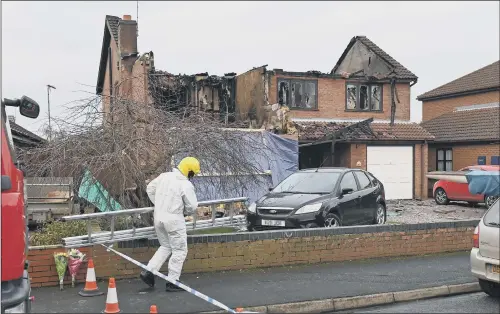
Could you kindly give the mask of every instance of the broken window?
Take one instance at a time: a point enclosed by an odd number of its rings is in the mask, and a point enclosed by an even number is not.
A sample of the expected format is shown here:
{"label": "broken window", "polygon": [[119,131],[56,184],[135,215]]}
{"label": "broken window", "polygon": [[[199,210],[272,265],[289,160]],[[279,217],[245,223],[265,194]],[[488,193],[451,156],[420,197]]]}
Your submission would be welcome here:
{"label": "broken window", "polygon": [[290,106],[289,100],[290,92],[290,82],[288,81],[279,81],[278,84],[278,103],[281,105]]}
{"label": "broken window", "polygon": [[349,85],[351,84],[347,85],[347,108],[348,110],[352,110],[356,109],[357,90],[357,86],[355,85]]}
{"label": "broken window", "polygon": [[360,87],[359,102],[359,106],[360,110],[368,110],[369,108],[368,103],[368,99],[369,95],[368,90],[369,87],[365,85],[361,85]]}
{"label": "broken window", "polygon": [[371,86],[371,110],[373,110],[377,111],[382,109],[381,106],[382,101],[381,96],[381,86],[376,85],[372,85],[374,86]]}
{"label": "broken window", "polygon": [[298,80],[278,79],[278,103],[281,105],[285,105],[293,109],[317,109],[317,80]]}
{"label": "broken window", "polygon": [[346,110],[361,111],[382,111],[382,86],[377,84],[378,85],[373,85],[353,83],[347,83],[346,86]]}

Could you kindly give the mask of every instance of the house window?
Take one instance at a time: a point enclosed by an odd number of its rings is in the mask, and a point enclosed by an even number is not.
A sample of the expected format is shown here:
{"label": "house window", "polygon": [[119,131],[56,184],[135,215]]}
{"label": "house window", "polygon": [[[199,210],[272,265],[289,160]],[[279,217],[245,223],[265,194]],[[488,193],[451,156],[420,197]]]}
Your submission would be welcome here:
{"label": "house window", "polygon": [[313,110],[318,108],[317,99],[317,80],[307,80],[285,79],[278,79],[278,104],[287,106],[291,109],[308,109]]}
{"label": "house window", "polygon": [[346,110],[353,111],[381,111],[383,107],[382,106],[382,86],[377,84],[370,84],[350,83],[346,83]]}
{"label": "house window", "polygon": [[452,165],[453,158],[452,153],[452,149],[438,149],[437,152],[437,171],[452,171],[453,168]]}

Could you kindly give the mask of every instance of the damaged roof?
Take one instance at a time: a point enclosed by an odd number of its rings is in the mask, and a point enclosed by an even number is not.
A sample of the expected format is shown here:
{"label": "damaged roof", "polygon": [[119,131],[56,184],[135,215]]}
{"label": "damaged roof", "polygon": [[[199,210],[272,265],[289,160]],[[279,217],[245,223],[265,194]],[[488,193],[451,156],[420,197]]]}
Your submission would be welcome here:
{"label": "damaged roof", "polygon": [[426,100],[431,100],[435,98],[451,97],[455,97],[472,93],[491,91],[500,90],[500,60],[493,63],[468,74],[443,85],[425,93],[417,97],[417,100],[423,101]]}
{"label": "damaged roof", "polygon": [[107,64],[108,54],[108,48],[111,42],[111,36],[118,46],[118,29],[121,18],[115,16],[107,15],[106,14],[105,21],[103,39],[102,44],[100,61],[98,73],[98,77],[96,87],[96,94],[100,95],[102,92],[104,83],[105,69]]}
{"label": "damaged roof", "polygon": [[435,142],[446,142],[477,141],[500,140],[500,107],[496,106],[491,108],[484,108],[469,110],[462,110],[444,114],[436,118],[427,121],[421,124],[424,128],[435,136]]}
{"label": "damaged roof", "polygon": [[[430,140],[435,137],[417,123],[396,123],[392,126],[387,122],[372,122],[365,125],[359,125],[345,133],[342,137],[337,140],[342,141],[368,141],[381,140],[385,141],[390,140],[411,141],[418,140]],[[294,123],[299,135],[299,141],[306,142],[317,141],[325,136],[340,130],[354,124],[353,122],[333,122],[302,121]]]}
{"label": "damaged roof", "polygon": [[373,42],[365,36],[354,36],[351,40],[341,56],[332,70],[331,73],[335,73],[337,69],[340,65],[352,47],[356,42],[360,42],[375,54],[387,63],[394,70],[395,76],[398,79],[412,80],[417,81],[418,77],[408,69],[401,64],[392,57]]}

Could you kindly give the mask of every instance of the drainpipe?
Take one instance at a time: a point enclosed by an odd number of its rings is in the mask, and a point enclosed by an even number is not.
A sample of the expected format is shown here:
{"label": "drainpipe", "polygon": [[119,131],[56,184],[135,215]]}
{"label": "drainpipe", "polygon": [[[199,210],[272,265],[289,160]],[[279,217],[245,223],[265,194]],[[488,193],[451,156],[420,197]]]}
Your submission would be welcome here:
{"label": "drainpipe", "polygon": [[424,181],[428,179],[425,177],[424,168],[425,164],[424,157],[424,151],[423,153],[424,148],[427,143],[426,139],[422,145],[421,143],[421,154],[420,158],[421,162],[421,200],[425,199],[424,198],[425,193],[427,193],[427,191],[424,191],[424,186],[425,188]]}

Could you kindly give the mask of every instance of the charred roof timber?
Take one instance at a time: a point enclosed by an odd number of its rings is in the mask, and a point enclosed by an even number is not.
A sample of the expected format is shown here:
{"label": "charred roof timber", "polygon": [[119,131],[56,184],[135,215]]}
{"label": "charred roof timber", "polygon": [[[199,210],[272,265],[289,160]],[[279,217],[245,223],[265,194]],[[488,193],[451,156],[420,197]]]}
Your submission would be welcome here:
{"label": "charred roof timber", "polygon": [[219,114],[221,120],[226,121],[234,121],[228,116],[234,116],[235,108],[235,73],[228,73],[222,77],[214,75],[210,75],[206,72],[192,75],[183,75],[185,74],[174,75],[168,72],[151,70],[149,73],[149,90],[156,106],[172,112],[177,112],[183,115],[189,114],[187,108],[191,107],[192,110],[210,112],[214,114]]}

